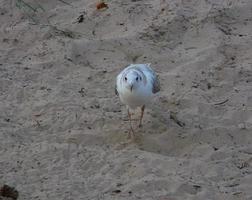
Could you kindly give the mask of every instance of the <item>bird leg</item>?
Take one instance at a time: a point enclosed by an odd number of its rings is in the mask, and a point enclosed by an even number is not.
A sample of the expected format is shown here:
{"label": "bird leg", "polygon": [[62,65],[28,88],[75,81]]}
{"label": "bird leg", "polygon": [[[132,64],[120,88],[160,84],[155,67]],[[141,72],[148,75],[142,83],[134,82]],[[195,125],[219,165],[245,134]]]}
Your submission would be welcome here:
{"label": "bird leg", "polygon": [[128,110],[128,115],[130,123],[130,130],[128,136],[128,138],[131,138],[131,132],[134,137],[134,131],[132,125],[132,121],[131,114],[129,110],[129,107]]}
{"label": "bird leg", "polygon": [[145,107],[145,106],[144,104],[141,108],[141,113],[140,118],[139,127],[142,127],[142,121],[144,113]]}

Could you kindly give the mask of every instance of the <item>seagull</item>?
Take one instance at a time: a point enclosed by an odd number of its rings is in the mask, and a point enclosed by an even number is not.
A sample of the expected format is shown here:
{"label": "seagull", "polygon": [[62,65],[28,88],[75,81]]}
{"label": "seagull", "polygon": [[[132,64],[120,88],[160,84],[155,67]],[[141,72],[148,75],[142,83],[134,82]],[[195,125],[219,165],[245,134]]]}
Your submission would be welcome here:
{"label": "seagull", "polygon": [[141,106],[141,113],[140,117],[139,126],[140,128],[142,125],[142,121],[144,113],[145,107],[150,101],[154,95],[156,93],[160,91],[160,85],[159,78],[151,67],[150,63],[146,64],[131,64],[124,69],[118,74],[116,78],[115,93],[119,97],[121,102],[126,105],[127,110],[130,123],[130,128],[129,137],[131,137],[131,131],[134,136],[134,132],[131,121],[132,121],[130,110],[133,110]]}

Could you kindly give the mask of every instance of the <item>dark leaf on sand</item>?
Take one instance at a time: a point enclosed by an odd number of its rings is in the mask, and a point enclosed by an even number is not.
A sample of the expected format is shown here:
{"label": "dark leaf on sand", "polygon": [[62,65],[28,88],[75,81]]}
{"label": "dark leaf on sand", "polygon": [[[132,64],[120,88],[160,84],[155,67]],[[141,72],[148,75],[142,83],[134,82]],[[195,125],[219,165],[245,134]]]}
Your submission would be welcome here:
{"label": "dark leaf on sand", "polygon": [[7,185],[3,185],[0,189],[0,198],[1,196],[4,197],[12,198],[14,200],[18,199],[18,195],[19,195],[17,190],[13,187],[11,187]]}

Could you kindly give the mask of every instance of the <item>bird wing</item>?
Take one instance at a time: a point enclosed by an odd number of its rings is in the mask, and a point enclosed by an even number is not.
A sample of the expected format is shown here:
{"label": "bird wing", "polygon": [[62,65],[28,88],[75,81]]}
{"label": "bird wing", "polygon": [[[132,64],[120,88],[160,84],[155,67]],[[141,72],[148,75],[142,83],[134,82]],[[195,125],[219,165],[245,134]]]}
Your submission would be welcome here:
{"label": "bird wing", "polygon": [[151,82],[152,82],[152,93],[154,93],[154,94],[160,91],[161,88],[159,78],[151,67],[150,68],[151,64],[149,63],[145,64],[132,64],[132,68],[133,66],[141,70],[145,75],[149,77]]}
{"label": "bird wing", "polygon": [[152,91],[154,94],[160,91],[161,88],[159,78],[156,74],[155,77],[153,79],[153,86]]}
{"label": "bird wing", "polygon": [[122,75],[122,71],[121,74],[120,72],[116,78],[116,81],[114,89],[115,91],[115,93],[118,97],[120,90],[120,82],[119,84]]}
{"label": "bird wing", "polygon": [[117,84],[115,84],[115,93],[118,97],[119,94],[117,90]]}

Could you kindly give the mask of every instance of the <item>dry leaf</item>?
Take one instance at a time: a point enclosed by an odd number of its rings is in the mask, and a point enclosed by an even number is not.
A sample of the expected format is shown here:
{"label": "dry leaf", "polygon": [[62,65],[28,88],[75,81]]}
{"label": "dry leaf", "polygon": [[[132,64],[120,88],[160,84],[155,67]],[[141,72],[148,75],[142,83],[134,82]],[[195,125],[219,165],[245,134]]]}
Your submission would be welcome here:
{"label": "dry leaf", "polygon": [[107,4],[103,2],[100,2],[96,4],[97,11],[98,10],[105,8],[108,8],[108,5]]}

